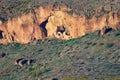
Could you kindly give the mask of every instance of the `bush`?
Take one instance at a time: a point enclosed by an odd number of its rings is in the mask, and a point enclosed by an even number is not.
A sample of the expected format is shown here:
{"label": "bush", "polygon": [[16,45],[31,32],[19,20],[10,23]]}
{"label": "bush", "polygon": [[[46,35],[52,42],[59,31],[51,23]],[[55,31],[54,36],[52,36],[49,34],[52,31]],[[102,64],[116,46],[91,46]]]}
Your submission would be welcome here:
{"label": "bush", "polygon": [[107,43],[106,46],[106,48],[110,48],[114,46],[114,44],[112,43]]}

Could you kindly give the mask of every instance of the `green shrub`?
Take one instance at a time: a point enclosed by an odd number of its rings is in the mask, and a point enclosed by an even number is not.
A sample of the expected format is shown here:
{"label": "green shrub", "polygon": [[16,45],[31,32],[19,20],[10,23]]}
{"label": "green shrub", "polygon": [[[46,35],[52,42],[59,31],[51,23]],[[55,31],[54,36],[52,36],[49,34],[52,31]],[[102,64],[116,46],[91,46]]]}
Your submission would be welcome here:
{"label": "green shrub", "polygon": [[97,44],[98,43],[93,43],[92,46],[96,46]]}
{"label": "green shrub", "polygon": [[107,43],[106,46],[106,48],[110,48],[114,46],[114,43]]}
{"label": "green shrub", "polygon": [[103,43],[98,44],[101,46],[102,46],[105,44]]}

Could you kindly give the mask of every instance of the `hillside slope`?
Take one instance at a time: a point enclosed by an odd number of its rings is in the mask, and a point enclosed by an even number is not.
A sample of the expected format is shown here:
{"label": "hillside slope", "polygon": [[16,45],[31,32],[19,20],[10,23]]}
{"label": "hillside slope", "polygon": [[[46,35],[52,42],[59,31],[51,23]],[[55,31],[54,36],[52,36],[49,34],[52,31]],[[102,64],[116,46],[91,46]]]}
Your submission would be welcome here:
{"label": "hillside slope", "polygon": [[1,0],[0,3],[0,80],[120,80],[120,0]]}
{"label": "hillside slope", "polygon": [[[88,34],[80,38],[68,40],[68,41],[61,40],[55,39],[51,39],[39,40],[36,42],[31,43],[23,45],[18,43],[4,45],[0,45],[0,51],[6,54],[5,56],[0,58],[0,79],[3,80],[52,80],[54,78],[56,78],[60,80],[74,80],[74,78],[76,78],[75,80],[87,80],[104,80],[102,79],[109,80],[119,80],[120,70],[120,31],[118,30],[116,31],[114,30],[110,32],[103,36],[97,35],[96,33],[98,32]],[[20,58],[33,59],[35,62],[29,65],[20,66],[14,64],[14,61]]]}

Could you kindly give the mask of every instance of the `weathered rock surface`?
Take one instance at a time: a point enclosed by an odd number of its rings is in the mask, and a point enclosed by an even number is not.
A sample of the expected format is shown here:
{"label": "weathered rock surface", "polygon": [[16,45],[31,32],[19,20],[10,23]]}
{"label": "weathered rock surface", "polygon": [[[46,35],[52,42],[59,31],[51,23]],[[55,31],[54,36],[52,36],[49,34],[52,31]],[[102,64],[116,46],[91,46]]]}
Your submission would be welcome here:
{"label": "weathered rock surface", "polygon": [[61,7],[53,8],[52,6],[49,6],[45,7],[39,7],[38,9],[34,10],[34,13],[24,14],[21,16],[17,18],[9,19],[8,22],[4,23],[1,20],[0,23],[0,43],[4,44],[6,43],[17,42],[22,43],[26,43],[30,42],[34,40],[45,38],[50,38],[57,37],[55,38],[65,39],[67,40],[72,38],[76,38],[84,35],[87,33],[93,32],[97,30],[100,30],[102,35],[106,32],[107,29],[115,29],[115,30],[120,28],[120,12],[118,11],[114,12],[110,12],[110,13],[103,16],[99,18],[94,17],[90,19],[88,19],[84,16],[79,16],[75,14],[71,15],[66,12],[70,10],[70,9],[64,6],[59,6]]}

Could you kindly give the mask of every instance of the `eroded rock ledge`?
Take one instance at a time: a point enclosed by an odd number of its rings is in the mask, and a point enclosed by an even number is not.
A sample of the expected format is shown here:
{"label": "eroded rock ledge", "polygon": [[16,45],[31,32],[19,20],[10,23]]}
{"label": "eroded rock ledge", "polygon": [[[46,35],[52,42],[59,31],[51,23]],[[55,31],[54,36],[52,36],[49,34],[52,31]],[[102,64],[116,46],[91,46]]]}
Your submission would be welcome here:
{"label": "eroded rock ledge", "polygon": [[102,35],[104,34],[106,29],[115,29],[115,30],[120,28],[120,12],[118,11],[114,12],[110,12],[110,13],[105,15],[102,17],[98,18],[94,17],[90,19],[88,19],[84,16],[79,16],[75,14],[70,15],[66,12],[70,10],[70,9],[65,6],[61,6],[57,8],[53,8],[52,6],[49,6],[45,7],[39,7],[38,9],[34,10],[34,13],[24,14],[21,16],[17,18],[9,19],[8,22],[4,23],[1,20],[0,23],[0,43],[4,44],[6,43],[17,42],[22,43],[26,43],[30,42],[34,40],[46,38],[50,38],[57,37],[55,38],[65,39],[67,40],[72,38],[76,38],[84,35],[87,33],[93,32],[97,30],[100,30]]}

